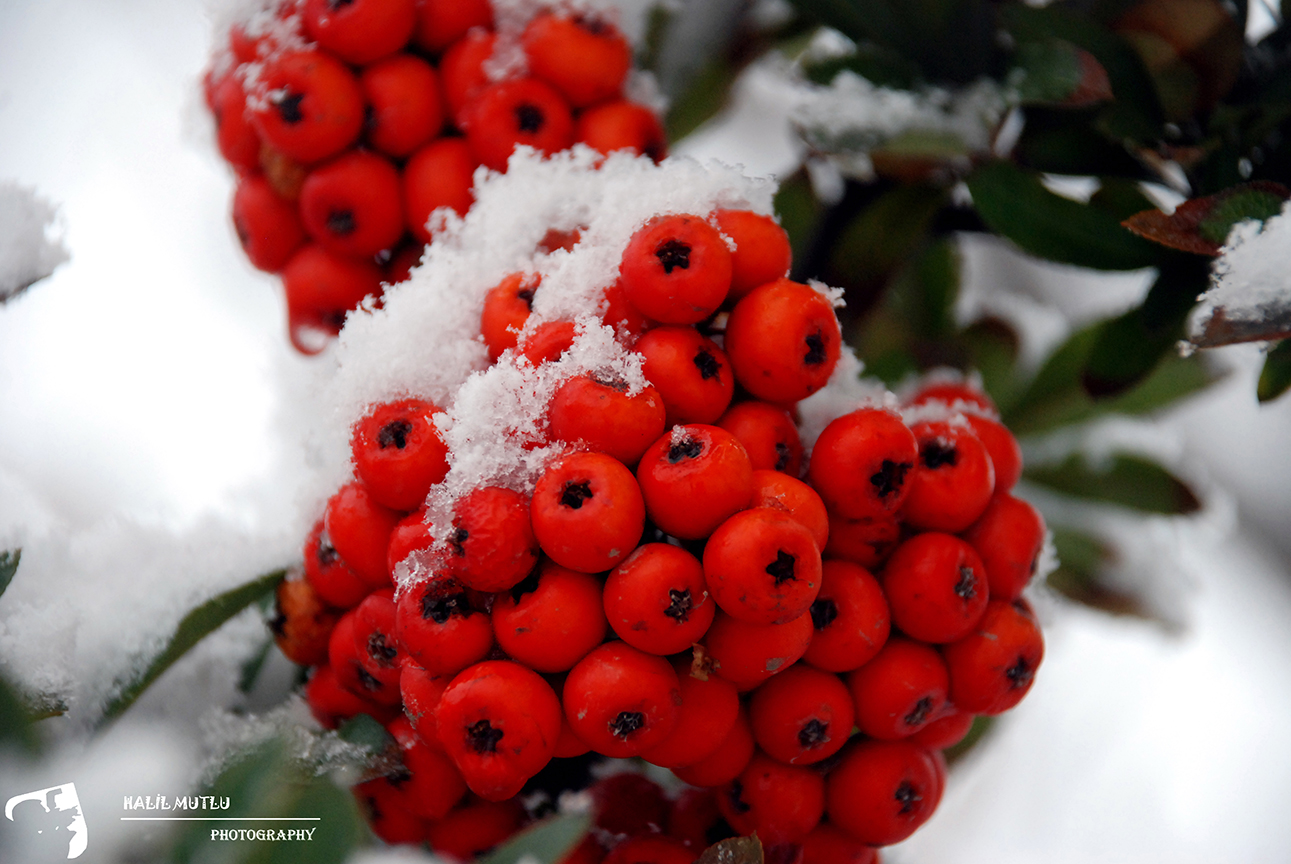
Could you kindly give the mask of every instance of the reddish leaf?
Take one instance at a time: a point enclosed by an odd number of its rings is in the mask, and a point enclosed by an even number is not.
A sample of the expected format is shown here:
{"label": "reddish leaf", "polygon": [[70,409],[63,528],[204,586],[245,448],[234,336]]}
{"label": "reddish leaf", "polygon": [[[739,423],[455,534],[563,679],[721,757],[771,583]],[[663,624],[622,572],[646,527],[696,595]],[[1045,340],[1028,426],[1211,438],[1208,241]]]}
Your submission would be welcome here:
{"label": "reddish leaf", "polygon": [[1124,227],[1144,238],[1174,249],[1213,257],[1218,255],[1229,228],[1244,218],[1267,218],[1277,212],[1282,202],[1291,197],[1291,189],[1271,181],[1257,181],[1228,189],[1214,195],[1182,202],[1169,216],[1160,210],[1145,210],[1121,222]]}

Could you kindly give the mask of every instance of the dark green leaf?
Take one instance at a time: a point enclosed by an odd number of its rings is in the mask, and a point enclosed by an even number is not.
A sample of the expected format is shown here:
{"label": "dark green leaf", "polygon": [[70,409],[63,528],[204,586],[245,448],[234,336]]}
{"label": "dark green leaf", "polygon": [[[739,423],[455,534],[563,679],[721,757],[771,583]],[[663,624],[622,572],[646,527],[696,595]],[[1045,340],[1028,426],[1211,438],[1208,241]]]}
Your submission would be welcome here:
{"label": "dark green leaf", "polygon": [[819,84],[828,85],[840,72],[847,70],[861,76],[877,86],[899,89],[912,89],[917,83],[919,75],[918,70],[896,51],[872,44],[862,44],[857,47],[856,53],[843,57],[832,58],[812,65],[805,70],[808,78]]}
{"label": "dark green leaf", "polygon": [[948,763],[952,764],[961,759],[985,739],[995,722],[995,718],[987,715],[979,715],[973,719],[973,723],[967,734],[961,741],[942,752]]}
{"label": "dark green leaf", "polygon": [[253,689],[274,644],[274,640],[270,638],[264,638],[255,654],[243,663],[240,671],[238,687],[241,692],[248,693]]}
{"label": "dark green leaf", "polygon": [[934,218],[946,202],[946,190],[924,184],[906,184],[897,186],[881,195],[850,222],[834,244],[829,264],[829,278],[850,289],[855,286],[871,291],[886,281],[921,245]]}
{"label": "dark green leaf", "polygon": [[1095,128],[1093,123],[1094,111],[1062,109],[1033,106],[1026,110],[1026,124],[1013,154],[1021,165],[1041,172],[1082,176],[1117,176],[1137,178],[1150,176],[1144,166],[1130,154],[1119,140],[1110,140]]}
{"label": "dark green leaf", "polygon": [[260,576],[251,582],[212,598],[187,614],[182,620],[165,648],[150,661],[142,671],[116,683],[116,695],[111,698],[99,723],[105,723],[115,718],[128,709],[155,680],[203,638],[221,626],[235,615],[273,591],[286,574],[286,570],[279,570]]}
{"label": "dark green leaf", "polygon": [[[800,169],[782,182],[774,198],[774,208],[780,219],[780,223],[788,235],[793,253],[793,260],[796,266],[802,266],[815,242],[823,214],[823,208],[813,191],[810,180],[805,170]],[[795,273],[796,278],[806,278],[801,274]]]}
{"label": "dark green leaf", "polygon": [[918,254],[893,282],[888,291],[889,304],[896,315],[904,319],[917,338],[934,340],[946,338],[954,329],[954,307],[958,294],[960,274],[960,261],[955,245],[946,238],[929,245]]}
{"label": "dark green leaf", "polygon": [[1106,568],[1116,560],[1115,550],[1103,540],[1090,534],[1061,526],[1050,526],[1060,566],[1046,578],[1046,585],[1074,601],[1111,614],[1153,618],[1140,599],[1108,584],[1105,575]]}
{"label": "dark green leaf", "polygon": [[665,118],[665,124],[668,141],[676,143],[718,113],[726,104],[730,89],[738,74],[736,67],[724,58],[716,58],[701,68],[695,75],[678,99],[673,102]]}
{"label": "dark green leaf", "polygon": [[764,864],[764,849],[757,835],[747,837],[733,837],[722,840],[709,847],[696,859],[695,864]]}
{"label": "dark green leaf", "polygon": [[1152,266],[1159,255],[1155,248],[1120,225],[1119,220],[1103,210],[1062,197],[1046,189],[1039,176],[1006,162],[998,161],[983,165],[967,179],[978,212],[991,229],[1011,240],[1024,250],[1041,258],[1091,268],[1109,270],[1129,270]]}
{"label": "dark green leaf", "polygon": [[1024,103],[1054,105],[1068,107],[1083,107],[1110,100],[1113,96],[1106,72],[1090,52],[1084,50],[1063,39],[1025,42],[1018,47],[1015,59],[1020,76],[1018,95]]}
{"label": "dark green leaf", "polygon": [[33,726],[34,718],[22,698],[3,677],[0,677],[0,748],[13,747],[30,756],[38,755],[41,750],[41,741]]}
{"label": "dark green leaf", "polygon": [[1023,473],[1027,480],[1075,497],[1114,504],[1146,512],[1174,515],[1181,515],[1196,512],[1202,503],[1188,486],[1158,464],[1137,455],[1115,454],[1103,464],[1093,465],[1082,455],[1074,454],[1058,465],[1029,465]]}
{"label": "dark green leaf", "polygon": [[0,551],[0,597],[5,592],[17,571],[21,558],[21,548],[16,549]]}
{"label": "dark green leaf", "polygon": [[1291,338],[1279,343],[1267,353],[1258,384],[1257,393],[1260,403],[1274,400],[1291,388]]}
{"label": "dark green leaf", "polygon": [[968,366],[978,371],[982,378],[984,388],[997,406],[1010,406],[1015,403],[1021,392],[1021,383],[1015,369],[1020,347],[1020,338],[1009,324],[997,318],[986,318],[976,322],[964,331],[961,337],[968,353]]}
{"label": "dark green leaf", "polygon": [[375,754],[383,753],[395,741],[381,723],[366,713],[361,713],[345,721],[338,729],[338,735],[341,739],[353,744],[359,745]]}
{"label": "dark green leaf", "polygon": [[478,862],[478,864],[517,864],[522,858],[533,858],[540,864],[556,864],[585,837],[591,825],[590,814],[571,814],[547,818],[519,833]]}
{"label": "dark green leaf", "polygon": [[1286,201],[1286,197],[1265,189],[1255,188],[1246,188],[1220,199],[1198,226],[1201,234],[1216,243],[1223,244],[1233,226],[1248,219],[1263,221],[1279,214]]}
{"label": "dark green leaf", "polygon": [[[367,833],[353,796],[326,778],[315,776],[292,758],[283,740],[272,740],[237,755],[202,794],[229,800],[228,810],[186,812],[190,816],[237,817],[237,821],[204,821],[188,823],[171,855],[176,864],[200,861],[204,864],[298,864],[307,860],[311,864],[341,864]],[[313,840],[271,842],[247,840],[214,842],[209,838],[211,830],[313,830]]]}
{"label": "dark green leaf", "polygon": [[1101,177],[1099,188],[1090,199],[1090,205],[1109,213],[1112,217],[1121,221],[1147,208],[1154,207],[1154,203],[1145,194],[1137,181],[1119,177]]}

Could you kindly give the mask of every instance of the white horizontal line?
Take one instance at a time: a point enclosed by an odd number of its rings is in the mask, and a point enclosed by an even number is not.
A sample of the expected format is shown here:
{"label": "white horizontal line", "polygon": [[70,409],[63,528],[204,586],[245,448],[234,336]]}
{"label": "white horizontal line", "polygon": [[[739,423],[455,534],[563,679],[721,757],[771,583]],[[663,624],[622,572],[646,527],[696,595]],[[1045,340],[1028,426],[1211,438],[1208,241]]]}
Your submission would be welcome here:
{"label": "white horizontal line", "polygon": [[120,817],[120,821],[321,821],[321,817]]}

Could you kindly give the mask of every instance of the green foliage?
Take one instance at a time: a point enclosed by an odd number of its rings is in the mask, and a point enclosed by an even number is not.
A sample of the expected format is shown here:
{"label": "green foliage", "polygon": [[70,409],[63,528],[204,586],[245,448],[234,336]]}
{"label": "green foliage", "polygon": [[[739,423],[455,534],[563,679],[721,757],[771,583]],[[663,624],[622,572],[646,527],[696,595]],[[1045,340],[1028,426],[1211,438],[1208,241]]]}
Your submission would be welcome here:
{"label": "green foliage", "polygon": [[1257,388],[1257,396],[1262,403],[1275,399],[1291,388],[1291,340],[1283,340],[1270,350],[1266,357]]}
{"label": "green foliage", "polygon": [[1051,528],[1055,549],[1061,565],[1045,580],[1048,586],[1074,601],[1112,614],[1151,618],[1150,614],[1137,597],[1109,585],[1104,575],[1107,567],[1115,561],[1116,553],[1108,543],[1090,533],[1054,524]]}
{"label": "green foliage", "polygon": [[[206,789],[199,793],[229,800],[229,809],[194,814],[234,817],[234,821],[204,821],[187,823],[170,854],[174,864],[303,864],[341,864],[368,833],[353,796],[325,777],[319,777],[291,756],[289,748],[282,739],[272,739],[235,755]],[[312,841],[269,842],[250,840],[215,842],[210,840],[211,829],[315,829]]]}
{"label": "green foliage", "polygon": [[162,650],[139,672],[116,682],[115,693],[106,706],[100,724],[105,724],[124,713],[155,680],[197,643],[244,609],[272,593],[286,574],[286,570],[278,570],[261,576],[248,583],[212,598],[190,612],[182,619],[174,634]]}
{"label": "green foliage", "polygon": [[1081,454],[1073,454],[1061,463],[1054,465],[1028,465],[1024,473],[1027,480],[1074,497],[1126,507],[1144,512],[1168,515],[1186,515],[1200,510],[1200,501],[1189,487],[1163,467],[1141,456],[1125,454],[1115,454],[1098,464],[1092,464]]}
{"label": "green foliage", "polygon": [[541,864],[556,864],[580,842],[590,829],[591,821],[590,814],[583,813],[549,817],[525,829],[480,860],[479,864],[518,864],[522,860],[531,859]]}
{"label": "green foliage", "polygon": [[21,549],[0,551],[0,597],[5,592],[15,575],[21,560]]}
{"label": "green foliage", "polygon": [[0,675],[0,754],[6,749],[14,749],[29,757],[38,756],[42,750],[41,741],[34,727],[35,718],[19,694],[4,678]]}

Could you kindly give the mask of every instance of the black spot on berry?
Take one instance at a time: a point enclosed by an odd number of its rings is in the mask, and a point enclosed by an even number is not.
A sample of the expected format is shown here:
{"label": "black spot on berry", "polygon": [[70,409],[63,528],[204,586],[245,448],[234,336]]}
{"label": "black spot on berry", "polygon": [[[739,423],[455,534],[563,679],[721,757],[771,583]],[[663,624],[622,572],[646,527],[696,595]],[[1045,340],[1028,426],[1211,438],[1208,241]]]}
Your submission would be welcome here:
{"label": "black spot on berry", "polygon": [[275,106],[283,122],[293,125],[302,121],[305,118],[300,106],[305,94],[295,93],[288,91],[279,97],[275,102]]}
{"label": "black spot on berry", "polygon": [[356,672],[358,678],[363,688],[374,693],[382,688],[379,680],[360,665],[355,664]]}
{"label": "black spot on berry", "polygon": [[777,587],[786,581],[796,579],[795,572],[796,557],[782,550],[777,550],[777,559],[765,568],[765,572],[772,576]]}
{"label": "black spot on berry", "polygon": [[285,635],[285,628],[288,620],[285,612],[279,610],[272,620],[268,623],[271,630],[275,635],[280,637]]}
{"label": "black spot on berry", "polygon": [[329,0],[329,6],[332,12],[349,5],[355,1],[353,0]]}
{"label": "black spot on berry", "polygon": [[536,294],[536,288],[530,287],[526,287],[519,290],[516,296],[525,303],[527,308],[532,312],[533,301]]}
{"label": "black spot on berry", "polygon": [[814,629],[818,631],[824,631],[839,615],[837,606],[833,600],[828,598],[822,598],[813,602],[809,610],[812,618]]}
{"label": "black spot on berry", "polygon": [[620,376],[611,372],[601,371],[594,372],[589,376],[592,381],[598,384],[622,393],[628,391],[628,384],[626,380]]}
{"label": "black spot on berry", "polygon": [[675,464],[679,462],[684,458],[697,458],[703,451],[703,443],[692,437],[688,436],[680,442],[675,443],[671,446],[668,452],[668,458],[669,462]]}
{"label": "black spot on berry", "polygon": [[801,727],[797,737],[800,745],[806,749],[814,749],[829,741],[828,724],[813,718]]}
{"label": "black spot on berry", "polygon": [[487,719],[478,722],[466,728],[467,745],[478,754],[496,752],[499,741],[505,736],[502,730],[493,728]]}
{"label": "black spot on berry", "polygon": [[666,274],[671,274],[675,268],[688,269],[691,250],[690,246],[677,240],[673,239],[660,244],[655,250],[655,254]]}
{"label": "black spot on berry", "polygon": [[396,788],[400,787],[405,783],[412,779],[411,773],[405,768],[398,768],[385,776],[386,781]]}
{"label": "black spot on berry", "polygon": [[870,477],[870,482],[875,488],[877,494],[882,499],[896,493],[902,488],[906,474],[913,467],[911,463],[899,463],[884,459],[881,464],[880,470]]}
{"label": "black spot on berry", "polygon": [[783,442],[776,442],[774,446],[777,456],[774,468],[777,471],[782,471],[787,467],[792,456],[792,451],[789,445]]}
{"label": "black spot on berry", "polygon": [[518,604],[523,596],[534,592],[537,590],[539,582],[538,570],[536,569],[509,590],[513,602]]}
{"label": "black spot on berry", "polygon": [[977,585],[977,579],[971,567],[965,566],[959,567],[959,578],[954,587],[954,593],[963,600],[969,600],[975,597]]}
{"label": "black spot on berry", "polygon": [[316,552],[316,557],[319,563],[322,567],[326,567],[330,566],[338,560],[339,555],[330,542],[330,538],[325,529],[320,535]]}
{"label": "black spot on berry", "polygon": [[465,593],[461,592],[445,595],[427,591],[422,598],[422,615],[424,619],[432,621],[436,624],[442,625],[455,615],[464,617],[469,615],[472,611]]}
{"label": "black spot on berry", "polygon": [[953,444],[948,444],[935,439],[923,444],[920,451],[920,457],[924,466],[931,470],[935,470],[946,466],[955,467],[957,460],[957,450]]}
{"label": "black spot on berry", "polygon": [[347,209],[329,211],[326,221],[326,227],[329,232],[338,236],[346,236],[353,233],[356,229],[357,225],[353,212]]}
{"label": "black spot on berry", "polygon": [[818,330],[816,332],[806,337],[805,341],[808,350],[804,356],[804,363],[808,365],[819,365],[825,361],[827,357],[822,331]]}
{"label": "black spot on berry", "polygon": [[693,362],[700,372],[702,380],[708,380],[718,376],[722,365],[709,351],[701,349],[693,358]]}
{"label": "black spot on berry", "polygon": [[1019,656],[1014,664],[1004,672],[1010,683],[1011,689],[1019,689],[1027,686],[1031,681],[1034,675],[1034,670],[1025,657]]}
{"label": "black spot on berry", "polygon": [[909,781],[902,781],[894,792],[894,799],[901,805],[899,811],[899,815],[906,815],[913,811],[915,807],[923,798]]}
{"label": "black spot on berry", "polygon": [[692,598],[689,589],[678,590],[674,589],[669,589],[670,606],[664,610],[664,614],[682,624],[687,621],[692,607]]}
{"label": "black spot on berry", "polygon": [[904,716],[903,721],[907,726],[912,727],[918,726],[926,721],[933,706],[933,701],[931,697],[922,697],[915,705],[911,711]]}
{"label": "black spot on berry", "polygon": [[380,666],[385,667],[392,666],[398,652],[396,648],[386,643],[385,635],[379,631],[373,631],[368,638],[367,651],[370,658]]}
{"label": "black spot on berry", "polygon": [[594,496],[589,481],[576,482],[572,481],[565,484],[560,501],[561,505],[576,510],[580,510],[586,500],[591,500]]}
{"label": "black spot on berry", "polygon": [[400,418],[385,425],[378,432],[377,441],[380,449],[387,449],[392,446],[402,450],[407,446],[408,436],[413,427],[410,421]]}
{"label": "black spot on berry", "polygon": [[733,780],[728,788],[727,792],[729,799],[734,811],[738,813],[745,813],[751,811],[751,806],[742,799],[743,786],[739,780]]}
{"label": "black spot on berry", "polygon": [[469,533],[467,529],[458,527],[448,539],[448,543],[453,550],[455,555],[465,558],[466,552],[464,548],[464,543],[469,539]]}
{"label": "black spot on berry", "polygon": [[545,122],[545,116],[539,107],[527,104],[522,104],[513,109],[519,131],[531,134],[535,134],[541,131]]}
{"label": "black spot on berry", "polygon": [[645,726],[645,718],[643,712],[633,712],[625,711],[620,713],[608,724],[611,734],[620,739],[626,739],[630,735]]}

